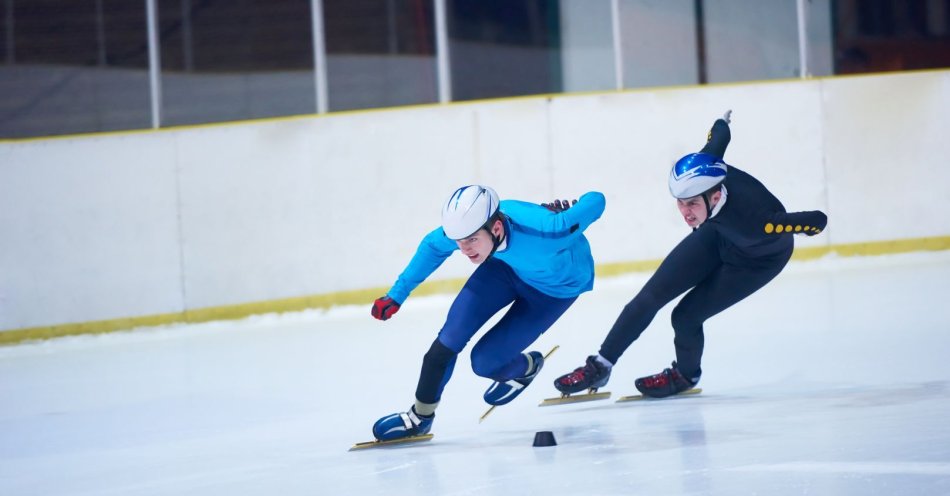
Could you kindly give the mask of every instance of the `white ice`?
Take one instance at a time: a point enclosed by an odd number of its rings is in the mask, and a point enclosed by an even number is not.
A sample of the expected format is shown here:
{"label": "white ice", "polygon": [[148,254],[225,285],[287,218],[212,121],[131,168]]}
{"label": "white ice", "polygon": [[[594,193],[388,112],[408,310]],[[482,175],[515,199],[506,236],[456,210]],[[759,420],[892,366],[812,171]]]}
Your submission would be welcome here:
{"label": "white ice", "polygon": [[[411,298],[391,321],[373,321],[366,306],[72,338],[0,348],[0,495],[382,495],[579,494],[950,495],[950,251],[861,258],[836,258],[794,263],[765,289],[707,322],[701,396],[620,405],[609,401],[538,408],[539,400],[556,395],[551,380],[577,367],[596,349],[621,309],[645,281],[647,274],[600,279],[532,348],[544,351],[560,344],[535,383],[519,398],[479,423],[487,381],[472,374],[466,349],[443,396],[430,442],[405,447],[348,452],[353,443],[372,439],[371,425],[378,417],[410,407],[422,357],[443,321],[451,296]],[[607,388],[616,396],[634,393],[633,379],[668,367],[673,355],[668,305],[618,363]],[[532,447],[535,432],[552,430],[558,446]]]}

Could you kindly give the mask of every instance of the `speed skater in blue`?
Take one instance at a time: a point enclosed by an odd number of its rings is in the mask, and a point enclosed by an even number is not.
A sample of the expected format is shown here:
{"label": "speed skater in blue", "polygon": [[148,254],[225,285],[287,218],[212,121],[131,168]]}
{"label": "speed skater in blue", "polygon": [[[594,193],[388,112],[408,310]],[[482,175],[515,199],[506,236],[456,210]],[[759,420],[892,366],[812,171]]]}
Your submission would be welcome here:
{"label": "speed skater in blue", "polygon": [[681,294],[686,293],[672,311],[672,325],[674,332],[675,361],[661,372],[636,379],[635,386],[646,399],[698,393],[697,385],[702,374],[701,361],[704,348],[704,322],[759,290],[780,273],[792,256],[795,234],[813,236],[823,232],[827,223],[827,215],[820,211],[787,212],[782,203],[760,182],[749,174],[725,162],[724,155],[731,138],[731,110],[715,121],[707,136],[707,142],[699,152],[685,155],[674,164],[669,175],[669,189],[683,218],[692,231],[667,256],[638,294],[624,307],[595,355],[588,356],[584,365],[556,379],[553,386],[569,401],[569,395],[587,390],[588,395],[575,395],[580,400],[607,384],[613,367],[622,355],[643,332],[661,308]]}
{"label": "speed skater in blue", "polygon": [[493,188],[470,184],[454,191],[443,205],[441,224],[422,239],[415,254],[388,292],[374,302],[371,313],[376,319],[384,321],[394,316],[414,289],[425,280],[457,249],[477,266],[452,303],[443,326],[423,357],[414,402],[407,411],[386,415],[375,423],[372,430],[377,442],[383,443],[425,436],[430,432],[443,391],[452,374],[457,357],[480,328],[497,313],[510,305],[503,317],[484,334],[472,348],[470,356],[473,372],[492,381],[483,395],[484,401],[493,407],[506,404],[519,396],[537,376],[544,363],[544,356],[540,351],[524,351],[556,322],[581,294],[593,289],[594,261],[584,232],[605,210],[605,196],[599,192],[587,192],[572,202],[557,200],[549,204],[538,204],[515,200],[501,200]]}

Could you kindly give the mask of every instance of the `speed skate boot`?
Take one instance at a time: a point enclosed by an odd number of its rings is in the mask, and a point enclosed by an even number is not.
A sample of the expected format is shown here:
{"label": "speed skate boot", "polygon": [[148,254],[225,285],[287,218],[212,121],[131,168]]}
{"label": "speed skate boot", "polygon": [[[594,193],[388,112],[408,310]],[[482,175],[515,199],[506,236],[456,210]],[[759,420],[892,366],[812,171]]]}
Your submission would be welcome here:
{"label": "speed skate boot", "polygon": [[597,356],[593,355],[588,357],[584,366],[576,368],[573,372],[561,376],[554,381],[555,388],[563,394],[571,394],[590,389],[595,390],[606,385],[610,376],[611,368],[599,361]]}
{"label": "speed skate boot", "polygon": [[424,416],[416,413],[414,404],[407,413],[396,413],[383,417],[376,422],[373,427],[373,435],[380,441],[386,441],[411,437],[427,434],[430,430],[434,420],[434,413],[428,416]]}
{"label": "speed skate boot", "polygon": [[657,374],[636,379],[635,384],[636,388],[645,396],[656,398],[662,398],[677,394],[695,387],[698,382],[698,378],[691,380],[683,376],[678,369],[675,360],[670,367]]}
{"label": "speed skate boot", "polygon": [[528,361],[528,368],[525,376],[516,378],[503,382],[493,382],[484,394],[484,398],[485,402],[491,405],[496,406],[507,404],[518,396],[534,379],[543,366],[544,362],[543,355],[537,351],[532,351],[526,354]]}

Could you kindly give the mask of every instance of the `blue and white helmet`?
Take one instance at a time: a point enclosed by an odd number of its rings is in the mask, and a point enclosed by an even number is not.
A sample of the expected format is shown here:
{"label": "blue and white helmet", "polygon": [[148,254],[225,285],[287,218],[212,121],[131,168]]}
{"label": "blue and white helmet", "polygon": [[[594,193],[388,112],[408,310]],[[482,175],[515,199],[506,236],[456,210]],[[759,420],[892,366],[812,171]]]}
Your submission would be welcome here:
{"label": "blue and white helmet", "polygon": [[463,239],[480,230],[499,209],[499,198],[497,194],[492,188],[478,185],[469,185],[457,189],[446,202],[442,210],[442,227],[446,236],[454,240]]}
{"label": "blue and white helmet", "polygon": [[725,180],[727,172],[727,164],[720,159],[712,155],[704,153],[691,153],[678,160],[672,169],[669,178],[669,188],[672,195],[678,199],[692,198],[701,194],[721,183]]}

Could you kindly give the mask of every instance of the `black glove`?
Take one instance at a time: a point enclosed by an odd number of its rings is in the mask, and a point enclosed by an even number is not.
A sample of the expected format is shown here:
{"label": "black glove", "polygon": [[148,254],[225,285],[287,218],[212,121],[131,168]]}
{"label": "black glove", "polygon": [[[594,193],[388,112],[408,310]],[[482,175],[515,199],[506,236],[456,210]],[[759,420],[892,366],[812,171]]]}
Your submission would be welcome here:
{"label": "black glove", "polygon": [[557,213],[561,212],[568,209],[577,203],[577,199],[575,199],[570,203],[566,200],[560,200],[556,199],[551,203],[542,203],[541,205],[551,211]]}
{"label": "black glove", "polygon": [[803,229],[802,233],[808,236],[813,236],[822,232],[825,228],[827,224],[827,215],[820,211],[809,212],[808,218],[811,223],[804,228]]}
{"label": "black glove", "polygon": [[392,317],[400,308],[400,304],[386,295],[375,300],[371,313],[374,318],[385,321]]}

